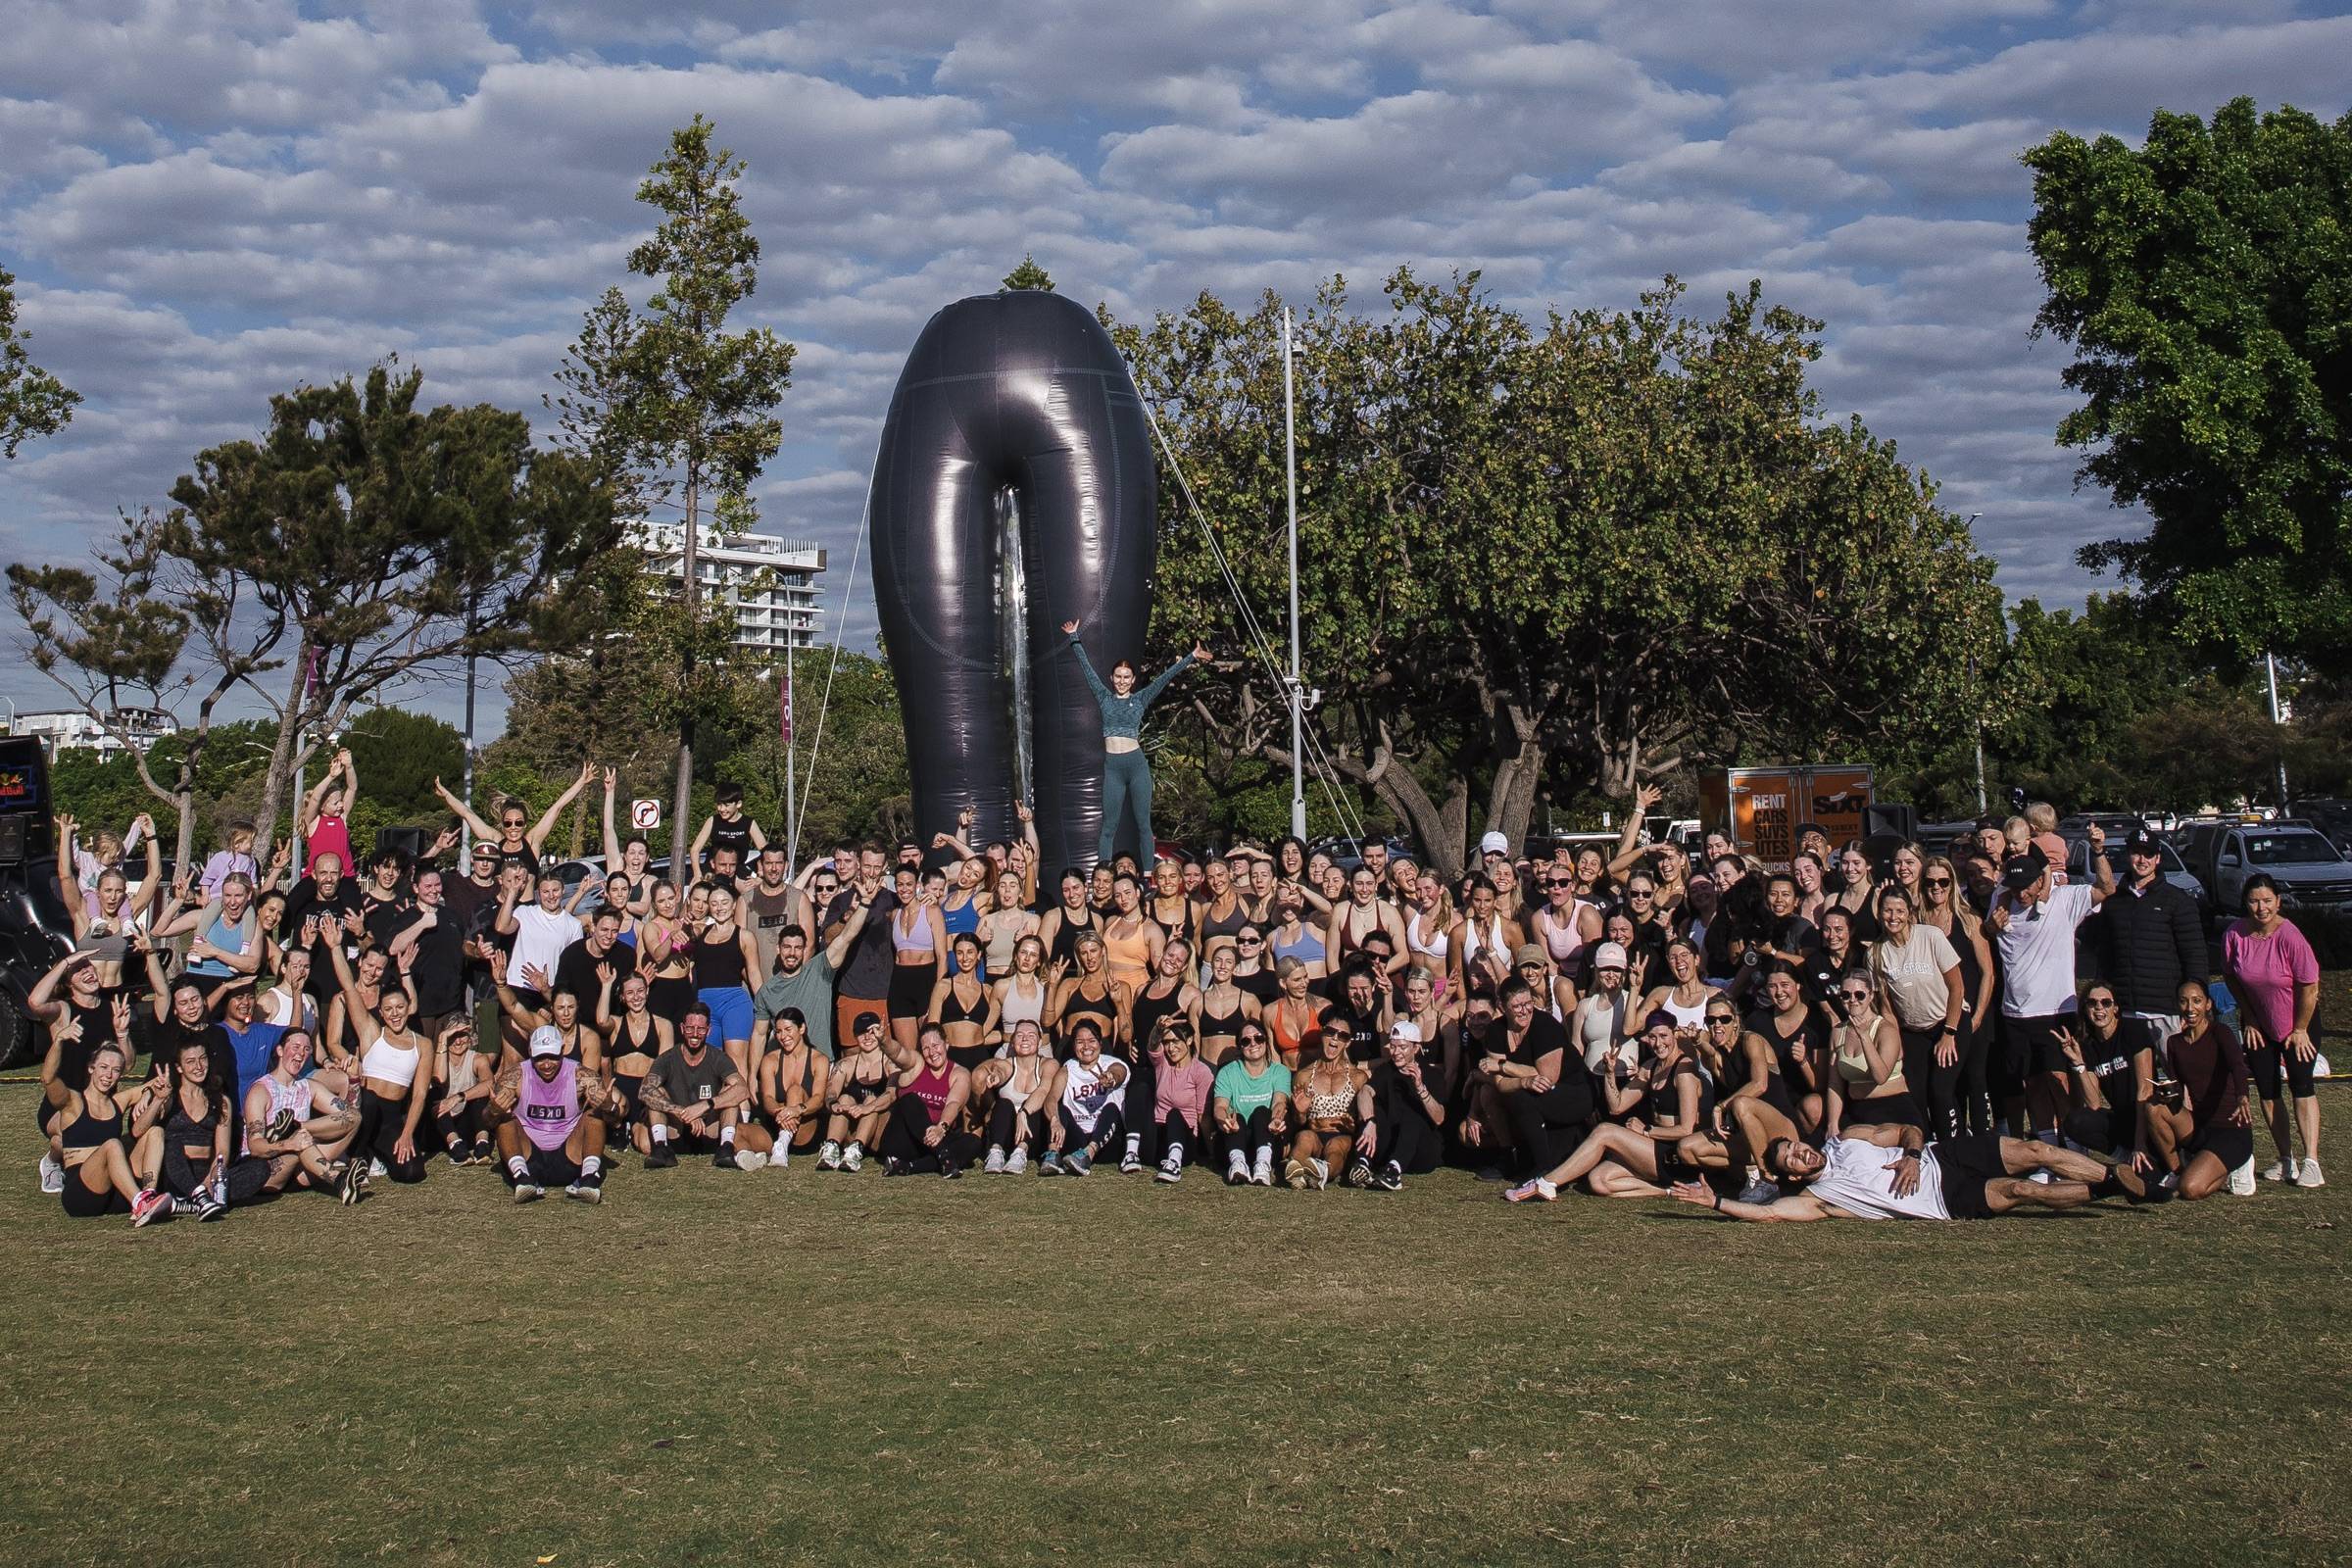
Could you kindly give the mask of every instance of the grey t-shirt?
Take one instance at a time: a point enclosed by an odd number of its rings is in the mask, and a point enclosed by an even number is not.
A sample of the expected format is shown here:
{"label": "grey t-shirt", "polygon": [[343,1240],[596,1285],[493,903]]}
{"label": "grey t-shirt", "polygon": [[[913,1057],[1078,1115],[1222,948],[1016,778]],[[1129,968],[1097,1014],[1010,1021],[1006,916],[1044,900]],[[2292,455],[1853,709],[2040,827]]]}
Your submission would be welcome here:
{"label": "grey t-shirt", "polygon": [[834,967],[823,952],[817,952],[790,976],[772,972],[752,998],[756,1021],[772,1021],[787,1007],[797,1007],[804,1014],[807,1037],[811,1048],[830,1060],[836,1055],[833,1038],[834,1004]]}
{"label": "grey t-shirt", "polygon": [[689,1063],[683,1047],[672,1047],[658,1057],[648,1076],[656,1079],[673,1103],[682,1106],[713,1099],[734,1071],[732,1062],[722,1050],[707,1047],[699,1062]]}

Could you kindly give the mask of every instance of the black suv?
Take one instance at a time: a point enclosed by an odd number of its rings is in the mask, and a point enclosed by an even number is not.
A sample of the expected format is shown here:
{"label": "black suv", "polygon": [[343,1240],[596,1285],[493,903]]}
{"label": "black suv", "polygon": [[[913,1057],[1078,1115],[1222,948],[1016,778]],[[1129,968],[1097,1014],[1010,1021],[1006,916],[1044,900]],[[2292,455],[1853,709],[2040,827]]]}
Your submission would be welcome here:
{"label": "black suv", "polygon": [[0,737],[0,1066],[18,1065],[33,1054],[37,1032],[25,1008],[26,996],[40,978],[73,945],[71,916],[60,897],[57,878],[54,816],[43,746],[35,737]]}

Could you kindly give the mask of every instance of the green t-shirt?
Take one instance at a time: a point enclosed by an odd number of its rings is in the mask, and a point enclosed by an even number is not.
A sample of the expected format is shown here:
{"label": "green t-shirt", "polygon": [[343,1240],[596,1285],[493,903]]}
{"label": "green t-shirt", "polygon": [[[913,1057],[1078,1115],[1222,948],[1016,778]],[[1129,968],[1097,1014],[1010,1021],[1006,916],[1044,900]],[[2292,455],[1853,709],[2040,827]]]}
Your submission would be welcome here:
{"label": "green t-shirt", "polygon": [[1252,1077],[1238,1055],[1218,1069],[1213,1084],[1213,1097],[1226,1102],[1236,1116],[1246,1120],[1259,1108],[1268,1105],[1279,1096],[1288,1096],[1292,1087],[1292,1071],[1278,1061],[1270,1062],[1260,1074]]}

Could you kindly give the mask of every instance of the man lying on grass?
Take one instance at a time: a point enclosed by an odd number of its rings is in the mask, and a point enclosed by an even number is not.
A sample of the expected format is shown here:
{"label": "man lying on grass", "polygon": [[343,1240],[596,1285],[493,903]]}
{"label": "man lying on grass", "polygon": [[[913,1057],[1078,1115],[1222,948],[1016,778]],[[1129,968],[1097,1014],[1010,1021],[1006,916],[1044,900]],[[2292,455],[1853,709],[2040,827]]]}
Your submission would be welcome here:
{"label": "man lying on grass", "polygon": [[1675,1184],[1674,1197],[1746,1220],[1767,1222],[1829,1219],[1988,1219],[2029,1207],[2068,1209],[2120,1193],[2134,1202],[2150,1200],[2149,1185],[2128,1165],[2111,1169],[2088,1156],[2035,1141],[1979,1134],[1946,1139],[1927,1148],[1918,1126],[1889,1124],[1850,1127],[1819,1152],[1794,1139],[1779,1139],[1764,1152],[1764,1167],[1786,1180],[1805,1183],[1803,1192],[1763,1204],[1726,1200],[1703,1182]]}

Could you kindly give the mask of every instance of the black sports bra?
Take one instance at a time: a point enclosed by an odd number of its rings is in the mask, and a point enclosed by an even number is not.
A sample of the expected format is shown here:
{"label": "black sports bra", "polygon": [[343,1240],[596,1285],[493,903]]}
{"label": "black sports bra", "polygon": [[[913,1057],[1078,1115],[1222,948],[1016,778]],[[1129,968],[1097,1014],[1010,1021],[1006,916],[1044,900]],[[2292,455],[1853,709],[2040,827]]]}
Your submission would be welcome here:
{"label": "black sports bra", "polygon": [[122,1135],[122,1110],[118,1106],[111,1119],[97,1115],[88,1108],[87,1093],[82,1096],[82,1112],[61,1133],[61,1144],[66,1149],[92,1149],[117,1140]]}
{"label": "black sports bra", "polygon": [[986,987],[981,987],[978,999],[968,1006],[960,1001],[956,986],[951,984],[940,1007],[940,1021],[942,1025],[960,1023],[979,1023],[984,1021],[988,1010],[989,997]]}
{"label": "black sports bra", "polygon": [[745,979],[745,963],[739,944],[739,933],[731,927],[726,936],[714,942],[707,934],[696,938],[692,965],[693,980],[698,989],[714,989],[743,986]]}
{"label": "black sports bra", "polygon": [[1241,1001],[1237,1000],[1232,1011],[1221,1013],[1211,1010],[1204,994],[1201,1007],[1200,1033],[1203,1038],[1229,1037],[1237,1035],[1244,1012]]}

